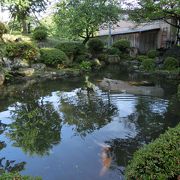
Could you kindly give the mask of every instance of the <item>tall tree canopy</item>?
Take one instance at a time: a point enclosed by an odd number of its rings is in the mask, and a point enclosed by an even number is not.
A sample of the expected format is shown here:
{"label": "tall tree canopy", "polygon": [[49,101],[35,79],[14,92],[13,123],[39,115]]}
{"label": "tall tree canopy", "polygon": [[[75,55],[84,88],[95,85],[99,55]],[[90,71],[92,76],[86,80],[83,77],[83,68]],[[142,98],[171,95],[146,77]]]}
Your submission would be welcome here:
{"label": "tall tree canopy", "polygon": [[59,29],[67,33],[73,37],[80,37],[84,39],[84,44],[90,39],[88,38],[94,37],[96,31],[98,31],[99,27],[103,24],[112,23],[116,23],[119,19],[119,12],[120,10],[116,1],[117,0],[65,0],[57,4],[57,10],[55,14],[55,21]]}
{"label": "tall tree canopy", "polygon": [[45,8],[48,2],[48,0],[4,0],[3,4],[9,11],[10,12],[13,19],[16,19],[21,23],[22,27],[23,33],[27,33],[27,25],[26,21],[30,14],[40,13],[41,11],[45,10]]}
{"label": "tall tree canopy", "polygon": [[131,9],[132,7],[133,7],[133,10],[131,11],[130,16],[133,20],[135,20],[139,22],[153,20],[163,20],[169,24],[177,29],[177,42],[179,41],[180,23],[180,0],[137,0],[138,6],[134,7],[133,4],[130,4]]}

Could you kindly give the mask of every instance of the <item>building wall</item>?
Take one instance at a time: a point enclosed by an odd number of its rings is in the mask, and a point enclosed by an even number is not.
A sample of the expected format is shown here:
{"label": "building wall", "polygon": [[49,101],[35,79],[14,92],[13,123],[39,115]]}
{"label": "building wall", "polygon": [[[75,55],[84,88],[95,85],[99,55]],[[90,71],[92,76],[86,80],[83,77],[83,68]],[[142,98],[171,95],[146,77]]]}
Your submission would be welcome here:
{"label": "building wall", "polygon": [[[116,28],[112,29],[112,40],[113,42],[118,40],[119,39],[127,39],[131,42],[131,47],[135,47],[138,48],[141,53],[146,53],[148,50],[153,49],[167,48],[170,47],[175,39],[175,32],[171,26],[163,21],[156,21],[149,23],[143,23],[139,25],[138,26],[132,23],[128,23],[123,21],[119,23],[120,25]],[[108,41],[108,30],[100,30],[99,33],[99,37],[103,38],[104,40]],[[106,44],[108,44],[107,41]]]}

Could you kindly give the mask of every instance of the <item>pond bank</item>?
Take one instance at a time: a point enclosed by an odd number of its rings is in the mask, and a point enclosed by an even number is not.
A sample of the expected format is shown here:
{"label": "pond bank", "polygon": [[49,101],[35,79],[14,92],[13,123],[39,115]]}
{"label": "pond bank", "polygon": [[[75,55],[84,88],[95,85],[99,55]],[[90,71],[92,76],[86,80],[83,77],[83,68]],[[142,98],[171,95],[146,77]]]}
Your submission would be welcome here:
{"label": "pond bank", "polygon": [[139,61],[135,60],[129,60],[131,61],[127,61],[121,62],[121,66],[122,65],[131,73],[136,73],[144,76],[145,77],[150,77],[155,78],[153,77],[158,78],[156,77],[163,78],[173,80],[180,80],[180,73],[175,71],[159,70],[149,71],[145,71],[140,68],[140,64]]}

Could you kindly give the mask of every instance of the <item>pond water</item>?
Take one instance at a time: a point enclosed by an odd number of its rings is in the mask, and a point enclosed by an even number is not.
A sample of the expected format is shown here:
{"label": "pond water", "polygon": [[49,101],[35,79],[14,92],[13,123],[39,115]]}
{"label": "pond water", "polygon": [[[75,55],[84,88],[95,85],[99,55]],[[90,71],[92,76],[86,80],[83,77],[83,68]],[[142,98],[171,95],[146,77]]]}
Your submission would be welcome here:
{"label": "pond water", "polygon": [[[124,179],[124,170],[135,151],[144,144],[148,143],[157,137],[169,127],[174,127],[180,119],[180,105],[174,95],[176,91],[176,83],[167,82],[159,80],[154,81],[155,85],[163,89],[163,93],[160,95],[149,96],[124,92],[116,92],[106,91],[99,87],[96,92],[88,92],[82,88],[84,85],[84,78],[78,78],[69,80],[57,80],[40,83],[29,86],[13,86],[13,88],[1,90],[0,105],[0,173],[4,171],[8,172],[18,170],[24,175],[40,176],[45,180],[67,180],[71,179],[76,180],[82,179],[88,180],[105,179]],[[133,76],[121,71],[115,67],[93,76],[91,79],[98,87],[98,82],[105,77],[109,77],[113,79],[119,79],[124,81],[138,79],[140,77]]]}

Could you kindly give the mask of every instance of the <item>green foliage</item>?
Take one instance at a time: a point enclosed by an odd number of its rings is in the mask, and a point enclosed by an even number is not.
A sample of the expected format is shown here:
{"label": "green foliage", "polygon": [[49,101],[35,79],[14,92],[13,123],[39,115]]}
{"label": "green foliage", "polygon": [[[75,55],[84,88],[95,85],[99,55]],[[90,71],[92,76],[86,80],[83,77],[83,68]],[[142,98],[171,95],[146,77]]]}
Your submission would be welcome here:
{"label": "green foliage", "polygon": [[84,71],[91,71],[92,67],[92,63],[88,61],[82,61],[80,65],[80,69]]}
{"label": "green foliage", "polygon": [[177,97],[178,95],[178,99],[180,102],[180,83],[178,86]]}
{"label": "green foliage", "polygon": [[106,62],[108,59],[108,55],[104,53],[100,54],[99,53],[98,58],[101,62],[102,61]]}
{"label": "green foliage", "polygon": [[163,65],[164,69],[169,70],[173,70],[177,68],[178,66],[178,62],[176,58],[171,57],[167,57],[164,62],[164,67]]}
{"label": "green foliage", "polygon": [[0,59],[4,57],[6,54],[6,46],[4,42],[0,42]]}
{"label": "green foliage", "polygon": [[121,53],[121,52],[118,48],[114,47],[110,47],[112,48],[107,49],[107,53],[110,55],[120,55]]}
{"label": "green foliage", "polygon": [[41,13],[39,12],[44,11],[48,2],[48,0],[22,0],[3,0],[2,5],[6,7],[6,9],[8,9],[12,17],[12,19],[16,19],[19,23],[20,22],[23,29],[23,33],[27,33],[27,20],[30,16],[32,14],[37,13]]}
{"label": "green foliage", "polygon": [[156,50],[150,50],[150,52],[149,50],[147,54],[148,58],[154,58],[158,56],[158,54]]}
{"label": "green foliage", "polygon": [[126,172],[126,178],[130,180],[131,179],[176,179],[179,174],[180,170],[179,162],[180,158],[180,143],[179,139],[180,135],[180,124],[173,128],[168,130],[157,139],[153,142],[148,145],[146,145],[139,150],[134,154],[133,159],[127,167]]}
{"label": "green foliage", "polygon": [[0,175],[0,179],[3,180],[42,180],[42,178],[38,177],[23,176],[17,173],[2,173],[4,174]]}
{"label": "green foliage", "polygon": [[110,22],[113,24],[117,22],[119,19],[119,7],[117,1],[113,0],[88,0],[74,1],[68,0],[66,1],[62,1],[57,4],[57,8],[55,16],[55,21],[59,30],[63,32],[63,31],[73,37],[79,37],[84,39],[84,44],[91,38],[95,36],[96,31],[98,31],[100,26],[103,24],[107,24]]}
{"label": "green foliage", "polygon": [[28,61],[29,62],[37,59],[39,55],[39,51],[37,47],[31,43],[25,42],[10,42],[12,43],[7,43],[6,48],[6,56],[9,58],[13,60],[15,58],[20,58]]}
{"label": "green foliage", "polygon": [[87,54],[82,54],[84,55],[80,55],[76,57],[74,61],[78,63],[81,63],[83,61],[89,61],[89,55]]}
{"label": "green foliage", "polygon": [[144,55],[139,55],[138,57],[137,55],[137,60],[141,62],[142,62],[147,59],[149,59],[148,56]]}
{"label": "green foliage", "polygon": [[104,48],[104,44],[102,40],[101,42],[101,40],[97,38],[92,38],[94,39],[90,39],[87,44],[88,48],[88,49],[91,53],[92,54],[94,55],[95,54],[103,53],[102,52]]}
{"label": "green foliage", "polygon": [[7,31],[7,29],[5,25],[3,24],[5,23],[0,22],[0,41],[2,39],[3,33],[4,35]]}
{"label": "green foliage", "polygon": [[40,49],[41,58],[40,56],[41,63],[42,62],[48,65],[57,66],[59,64],[63,64],[61,63],[66,64],[68,62],[68,58],[66,54],[62,51],[58,49],[54,48],[44,48]]}
{"label": "green foliage", "polygon": [[73,58],[73,61],[77,56],[82,55],[86,53],[86,49],[84,45],[80,42],[64,42],[60,43],[55,47],[63,51],[69,58]]}
{"label": "green foliage", "polygon": [[[180,28],[179,22],[180,18],[179,14],[180,10],[180,1],[178,0],[156,0],[155,2],[150,0],[139,0],[138,3],[140,5],[136,5],[135,7],[134,3],[129,4],[129,6],[128,6],[131,10],[129,14],[131,19],[137,21],[137,22],[141,22],[160,19],[161,21],[162,19],[166,22],[169,23],[173,26],[177,28]],[[167,19],[171,19],[173,21],[167,21]],[[132,10],[133,7],[133,12]]]}
{"label": "green foliage", "polygon": [[180,63],[180,46],[176,46],[174,47],[173,47],[169,49],[164,53],[164,57],[172,57],[176,58]]}
{"label": "green foliage", "polygon": [[33,36],[34,39],[39,41],[46,40],[48,36],[47,28],[43,26],[38,26],[40,27],[37,27],[34,29]]}
{"label": "green foliage", "polygon": [[146,60],[142,61],[142,68],[146,71],[151,71],[155,70],[155,65],[154,60],[149,58],[150,59],[144,59]]}
{"label": "green foliage", "polygon": [[113,47],[119,49],[119,51],[123,52],[127,52],[128,48],[130,48],[130,42],[127,40],[125,39],[121,39],[113,43]]}

